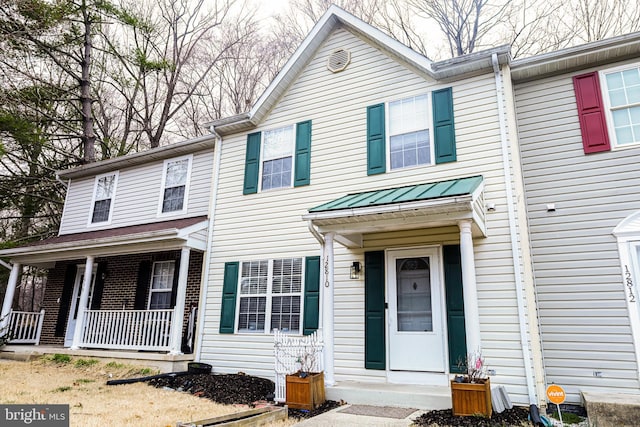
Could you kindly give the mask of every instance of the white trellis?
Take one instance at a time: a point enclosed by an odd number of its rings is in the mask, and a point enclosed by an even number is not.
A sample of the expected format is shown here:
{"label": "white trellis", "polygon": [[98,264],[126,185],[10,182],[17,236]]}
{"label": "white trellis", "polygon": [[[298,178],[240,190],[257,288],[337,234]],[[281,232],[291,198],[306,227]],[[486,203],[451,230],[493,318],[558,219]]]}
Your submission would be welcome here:
{"label": "white trellis", "polygon": [[308,372],[319,372],[323,370],[323,359],[322,355],[323,343],[321,338],[316,331],[309,335],[301,337],[288,335],[275,329],[274,334],[275,370],[275,402],[284,402],[286,399],[286,375],[295,373],[300,370]]}

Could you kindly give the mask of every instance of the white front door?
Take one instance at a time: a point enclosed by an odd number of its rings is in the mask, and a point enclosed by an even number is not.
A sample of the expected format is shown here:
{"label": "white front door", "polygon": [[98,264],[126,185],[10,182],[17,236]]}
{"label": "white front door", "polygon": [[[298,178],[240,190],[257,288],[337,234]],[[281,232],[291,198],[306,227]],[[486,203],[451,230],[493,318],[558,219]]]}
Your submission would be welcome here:
{"label": "white front door", "polygon": [[[74,284],[67,327],[65,337],[64,347],[68,347],[72,345],[78,312],[80,304],[81,291],[84,279],[85,266],[83,265],[77,267],[77,272]],[[93,270],[87,308],[91,307],[93,292],[95,283],[97,266]]]}
{"label": "white front door", "polygon": [[440,272],[440,260],[438,247],[397,250],[388,250],[387,255],[387,275],[389,318],[389,366],[391,370],[406,371],[445,372],[444,323],[443,317],[444,313],[443,284]]}

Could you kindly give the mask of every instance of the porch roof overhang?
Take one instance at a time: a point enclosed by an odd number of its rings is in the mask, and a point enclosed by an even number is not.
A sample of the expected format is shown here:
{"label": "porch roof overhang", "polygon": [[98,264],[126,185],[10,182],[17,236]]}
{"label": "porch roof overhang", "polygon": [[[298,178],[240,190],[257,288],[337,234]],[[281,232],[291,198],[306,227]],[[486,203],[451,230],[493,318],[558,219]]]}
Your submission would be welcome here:
{"label": "porch roof overhang", "polygon": [[199,251],[205,251],[207,242],[202,232],[208,229],[208,220],[206,216],[189,218],[108,229],[62,235],[30,244],[26,246],[0,250],[0,256],[9,257],[12,263],[45,267],[51,266],[56,261],[84,258],[88,256],[100,257],[169,250],[174,250],[186,247]]}
{"label": "porch roof overhang", "polygon": [[440,227],[455,225],[462,220],[471,220],[473,235],[478,236],[487,236],[483,191],[483,176],[473,176],[464,178],[349,194],[311,209],[302,218],[310,222],[322,234],[333,232],[337,241],[343,245],[351,248],[362,247],[363,235],[369,233],[397,231],[413,229]]}

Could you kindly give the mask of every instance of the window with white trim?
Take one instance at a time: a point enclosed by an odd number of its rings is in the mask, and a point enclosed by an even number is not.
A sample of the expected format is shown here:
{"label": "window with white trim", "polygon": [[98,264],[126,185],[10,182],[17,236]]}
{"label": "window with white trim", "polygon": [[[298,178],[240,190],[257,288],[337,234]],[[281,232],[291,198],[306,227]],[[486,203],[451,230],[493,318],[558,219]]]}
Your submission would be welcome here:
{"label": "window with white trim", "polygon": [[154,262],[153,265],[150,289],[149,293],[148,306],[149,309],[166,309],[171,308],[171,299],[173,286],[173,282],[175,270],[175,261],[162,261],[158,262]]}
{"label": "window with white trim", "polygon": [[424,94],[395,101],[388,103],[389,163],[390,170],[398,169],[420,165],[430,165],[432,161],[429,124],[429,107],[428,96]]}
{"label": "window with white trim", "polygon": [[640,67],[636,66],[634,67],[620,68],[609,71],[603,71],[604,79],[604,97],[608,108],[607,111],[610,137],[614,141],[614,145],[618,147],[622,147],[640,143]]}
{"label": "window with white trim", "polygon": [[164,163],[162,189],[160,204],[160,212],[164,214],[168,213],[185,212],[186,208],[188,190],[192,159],[192,155],[180,158],[167,160]]}
{"label": "window with white trim", "polygon": [[266,260],[242,262],[239,286],[237,332],[260,332],[267,333],[276,329],[286,332],[301,333],[301,319],[303,264],[302,258],[290,258],[286,259]]}
{"label": "window with white trim", "polygon": [[115,194],[118,172],[118,171],[98,176],[95,179],[93,198],[90,220],[90,224],[97,224],[111,221],[114,202],[113,201]]}
{"label": "window with white trim", "polygon": [[291,187],[292,183],[293,163],[293,155],[295,147],[295,136],[294,125],[284,127],[262,132],[262,140],[263,151],[261,161],[261,186],[262,190],[266,190],[287,187]]}

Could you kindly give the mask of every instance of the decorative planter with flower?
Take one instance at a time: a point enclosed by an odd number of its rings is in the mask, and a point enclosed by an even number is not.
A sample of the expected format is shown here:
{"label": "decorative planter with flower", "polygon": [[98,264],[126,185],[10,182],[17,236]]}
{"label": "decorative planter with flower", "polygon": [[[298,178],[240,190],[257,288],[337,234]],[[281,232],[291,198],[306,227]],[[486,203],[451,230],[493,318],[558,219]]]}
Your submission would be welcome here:
{"label": "decorative planter with flower", "polygon": [[323,372],[311,372],[313,366],[318,366],[314,358],[318,353],[306,353],[297,360],[300,365],[300,370],[294,374],[286,375],[286,403],[290,408],[299,409],[312,410],[316,409],[325,402],[325,397],[324,376]]}
{"label": "decorative planter with flower", "polygon": [[492,414],[491,391],[490,380],[487,375],[487,371],[484,359],[480,351],[467,354],[466,361],[461,361],[458,366],[466,368],[466,374],[462,375],[456,375],[451,382],[451,390],[453,415],[458,416],[482,416],[490,418]]}

